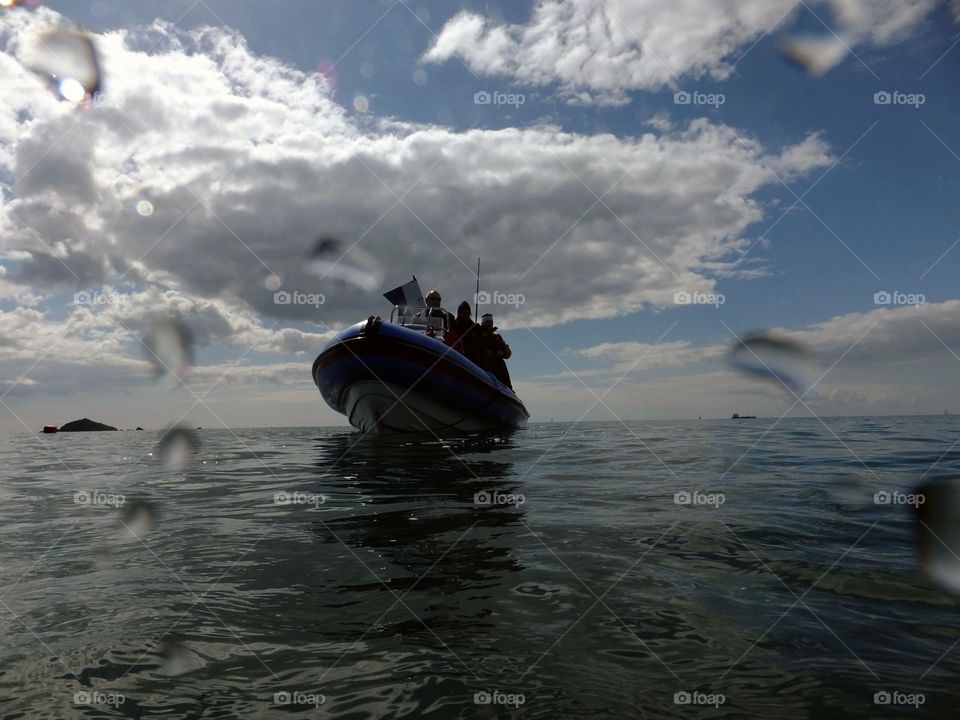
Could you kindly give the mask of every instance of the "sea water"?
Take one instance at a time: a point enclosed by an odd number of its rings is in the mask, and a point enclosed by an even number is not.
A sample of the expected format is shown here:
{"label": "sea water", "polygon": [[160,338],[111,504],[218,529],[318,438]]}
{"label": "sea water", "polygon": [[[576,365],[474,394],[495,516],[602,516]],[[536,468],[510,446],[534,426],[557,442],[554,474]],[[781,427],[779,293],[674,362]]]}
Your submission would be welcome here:
{"label": "sea water", "polygon": [[350,428],[228,429],[199,431],[196,451],[179,473],[158,455],[159,433],[137,432],[13,436],[1,439],[0,463],[0,717],[308,717],[363,718],[953,717],[958,711],[960,609],[956,598],[919,572],[911,490],[919,482],[957,474],[960,421],[950,416],[717,421],[535,424],[515,433],[454,439],[365,437]]}

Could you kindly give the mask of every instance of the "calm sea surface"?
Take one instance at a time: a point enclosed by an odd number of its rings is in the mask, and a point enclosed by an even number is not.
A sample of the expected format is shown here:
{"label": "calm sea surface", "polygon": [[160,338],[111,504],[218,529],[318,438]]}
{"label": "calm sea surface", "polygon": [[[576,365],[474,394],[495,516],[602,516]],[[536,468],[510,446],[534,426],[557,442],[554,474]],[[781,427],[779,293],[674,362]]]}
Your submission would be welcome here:
{"label": "calm sea surface", "polygon": [[773,420],[533,425],[515,434],[448,441],[367,439],[347,429],[202,430],[199,451],[185,472],[170,472],[158,458],[155,432],[4,437],[0,454],[0,717],[425,718],[958,717],[960,703],[960,604],[917,572],[911,509],[873,501],[876,490],[909,489],[919,480],[955,476],[960,468],[960,420],[950,417],[902,418],[785,419],[764,435]]}

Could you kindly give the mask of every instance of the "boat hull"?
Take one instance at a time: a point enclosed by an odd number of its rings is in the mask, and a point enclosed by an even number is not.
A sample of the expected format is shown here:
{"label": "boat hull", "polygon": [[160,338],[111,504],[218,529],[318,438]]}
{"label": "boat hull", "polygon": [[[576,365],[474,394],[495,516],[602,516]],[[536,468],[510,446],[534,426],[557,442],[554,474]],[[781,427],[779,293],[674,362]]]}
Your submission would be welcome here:
{"label": "boat hull", "polygon": [[347,328],[328,343],[314,362],[313,379],[328,405],[346,416],[352,425],[365,432],[389,432],[447,434],[513,428],[524,424],[530,416],[516,394],[458,352],[437,340],[401,326],[370,321]]}

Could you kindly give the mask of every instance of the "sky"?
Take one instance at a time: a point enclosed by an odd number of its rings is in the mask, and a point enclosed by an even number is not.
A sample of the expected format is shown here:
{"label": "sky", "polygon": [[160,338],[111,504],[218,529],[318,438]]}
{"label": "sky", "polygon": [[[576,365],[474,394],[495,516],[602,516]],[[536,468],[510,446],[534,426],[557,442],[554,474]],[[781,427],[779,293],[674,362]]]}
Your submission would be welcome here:
{"label": "sky", "polygon": [[[0,12],[0,427],[15,434],[86,416],[120,427],[161,428],[177,420],[206,427],[337,425],[346,422],[324,404],[310,376],[311,362],[336,330],[391,308],[379,294],[417,275],[424,289],[438,287],[448,308],[473,298],[477,256],[482,258],[481,288],[513,355],[509,363],[516,390],[535,420],[725,418],[735,411],[768,417],[960,413],[960,125],[960,3],[929,0],[539,0],[535,1],[293,0],[270,4],[248,0],[43,0]],[[64,22],[86,28],[97,46],[103,83],[95,102],[77,108],[28,67],[35,38]],[[739,373],[728,356],[740,340],[760,330],[802,345],[813,386],[799,400],[777,383]],[[156,317],[181,316],[194,338],[194,361],[182,384],[156,382],[140,342]],[[335,238],[375,285],[314,272],[306,259],[318,238]],[[323,303],[277,304],[275,291],[322,297]]]}

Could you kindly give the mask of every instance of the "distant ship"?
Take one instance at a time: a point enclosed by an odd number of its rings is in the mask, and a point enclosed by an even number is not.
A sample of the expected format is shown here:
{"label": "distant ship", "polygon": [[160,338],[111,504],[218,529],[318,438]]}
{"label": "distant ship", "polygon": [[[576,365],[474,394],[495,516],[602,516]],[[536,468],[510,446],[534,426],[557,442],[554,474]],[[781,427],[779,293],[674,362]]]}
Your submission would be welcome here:
{"label": "distant ship", "polygon": [[757,417],[758,416],[752,415],[739,415],[741,414],[735,412],[731,417],[731,419],[756,419]]}

